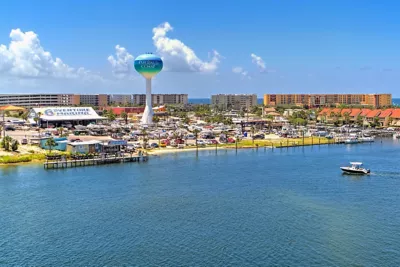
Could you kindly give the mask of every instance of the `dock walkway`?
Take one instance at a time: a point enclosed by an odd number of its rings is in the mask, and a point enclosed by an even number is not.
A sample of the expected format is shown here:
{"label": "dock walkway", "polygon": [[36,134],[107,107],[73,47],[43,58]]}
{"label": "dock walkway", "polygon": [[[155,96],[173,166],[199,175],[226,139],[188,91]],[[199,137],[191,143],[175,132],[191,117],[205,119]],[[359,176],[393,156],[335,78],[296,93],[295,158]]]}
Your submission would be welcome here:
{"label": "dock walkway", "polygon": [[136,162],[145,161],[149,160],[147,155],[127,155],[129,156],[106,157],[95,158],[89,159],[55,160],[49,160],[44,163],[44,169],[58,169],[89,166],[117,163]]}

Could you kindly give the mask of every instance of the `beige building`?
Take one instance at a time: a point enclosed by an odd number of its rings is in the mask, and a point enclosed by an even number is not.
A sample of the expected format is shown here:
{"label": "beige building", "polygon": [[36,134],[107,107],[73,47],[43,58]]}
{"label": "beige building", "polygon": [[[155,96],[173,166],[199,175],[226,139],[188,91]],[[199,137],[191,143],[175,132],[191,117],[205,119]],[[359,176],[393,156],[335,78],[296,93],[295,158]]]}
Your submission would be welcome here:
{"label": "beige building", "polygon": [[23,106],[28,108],[44,106],[69,106],[79,104],[79,100],[77,99],[75,95],[71,94],[0,94],[0,106],[7,105]]}
{"label": "beige building", "polygon": [[114,94],[112,95],[110,95],[110,104],[125,106],[123,105],[129,105],[133,104],[133,95],[129,94],[130,95]]}
{"label": "beige building", "polygon": [[219,94],[217,95],[212,95],[211,98],[211,102],[212,106],[213,106],[225,109],[238,109],[236,110],[243,109],[250,110],[253,106],[257,105],[257,95],[255,94]]}
{"label": "beige building", "polygon": [[[145,106],[146,96],[145,94],[126,94],[128,95],[116,94],[111,95],[105,94],[0,94],[0,106],[7,105],[23,106],[29,108],[51,106],[69,106],[84,105],[98,107],[105,107],[114,104],[122,106],[127,105],[132,105]],[[152,94],[152,101],[154,105],[175,104],[188,104],[188,94]]]}
{"label": "beige building", "polygon": [[110,96],[105,94],[84,94],[80,95],[76,95],[79,96],[79,101],[80,105],[85,105],[99,107],[105,107],[109,105],[110,101]]}
{"label": "beige building", "polygon": [[[152,104],[154,105],[175,104],[188,104],[188,95],[186,94],[152,94]],[[144,94],[133,94],[132,97],[132,104],[137,105],[141,105],[139,106],[145,105],[146,99],[146,95]]]}
{"label": "beige building", "polygon": [[335,105],[345,104],[346,105],[361,105],[377,107],[392,106],[392,94],[264,94],[264,105],[269,106],[276,106],[291,105],[315,107]]}

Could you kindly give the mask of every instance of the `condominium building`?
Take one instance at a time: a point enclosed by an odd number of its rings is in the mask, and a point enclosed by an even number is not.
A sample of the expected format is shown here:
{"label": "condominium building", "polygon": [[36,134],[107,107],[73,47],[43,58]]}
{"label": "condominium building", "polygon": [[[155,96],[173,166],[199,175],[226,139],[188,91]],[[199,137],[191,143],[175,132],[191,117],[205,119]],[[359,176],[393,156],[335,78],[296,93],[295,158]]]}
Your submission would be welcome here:
{"label": "condominium building", "polygon": [[[105,107],[114,104],[122,106],[127,105],[132,105],[145,106],[146,96],[145,94],[126,94],[128,95],[116,94],[111,95],[103,94],[0,94],[0,106],[5,105],[9,105],[22,106],[27,108],[49,106],[71,106],[82,105],[98,107]],[[152,94],[152,101],[154,105],[173,104],[188,104],[188,94]]]}
{"label": "condominium building", "polygon": [[337,105],[343,104],[348,105],[361,105],[377,107],[389,106],[392,105],[392,94],[264,94],[264,105],[269,106],[276,106],[291,105],[304,106],[315,107]]}
{"label": "condominium building", "polygon": [[248,110],[253,106],[257,105],[257,95],[255,94],[220,94],[216,95],[212,95],[211,98],[211,103],[213,106],[225,109],[231,108],[232,109],[246,109]]}
{"label": "condominium building", "polygon": [[79,99],[77,99],[75,95],[71,94],[0,94],[0,106],[7,105],[23,106],[28,108],[44,106],[64,106],[79,105]]}
{"label": "condominium building", "polygon": [[[152,94],[152,104],[154,105],[175,104],[188,104],[188,94]],[[132,97],[132,103],[135,105],[145,105],[146,99],[146,95],[144,94],[133,94]]]}
{"label": "condominium building", "polygon": [[110,101],[110,96],[105,94],[87,94],[83,95],[79,95],[78,94],[79,98],[80,105],[86,105],[98,107],[105,107],[109,105]]}
{"label": "condominium building", "polygon": [[110,104],[117,105],[122,105],[120,106],[129,105],[133,104],[133,95],[112,94],[114,95],[110,95]]}

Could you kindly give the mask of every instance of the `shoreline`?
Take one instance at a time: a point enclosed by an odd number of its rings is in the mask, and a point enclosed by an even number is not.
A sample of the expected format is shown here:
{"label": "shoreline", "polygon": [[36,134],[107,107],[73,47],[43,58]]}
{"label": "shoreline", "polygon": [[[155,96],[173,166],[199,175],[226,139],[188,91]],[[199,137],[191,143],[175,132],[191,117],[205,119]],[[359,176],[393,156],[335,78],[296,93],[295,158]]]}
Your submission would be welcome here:
{"label": "shoreline", "polygon": [[[207,151],[218,150],[225,150],[260,149],[265,148],[272,149],[279,149],[293,147],[315,146],[326,145],[331,145],[333,144],[325,141],[320,143],[316,142],[299,143],[291,141],[289,144],[287,141],[282,141],[278,143],[277,140],[271,140],[260,143],[257,140],[254,145],[252,144],[239,144],[236,149],[236,144],[222,145],[217,147],[213,145],[212,146],[200,147],[197,149],[196,147],[174,148],[159,148],[150,150],[146,150],[147,156],[160,156],[166,154],[173,154],[185,152]],[[37,158],[42,156],[37,156],[33,160],[29,161],[23,161],[11,163],[0,163],[0,167],[15,166],[30,164],[43,164],[46,160],[44,154],[35,154],[38,155],[43,155],[43,159]],[[19,155],[22,157],[23,155]]]}

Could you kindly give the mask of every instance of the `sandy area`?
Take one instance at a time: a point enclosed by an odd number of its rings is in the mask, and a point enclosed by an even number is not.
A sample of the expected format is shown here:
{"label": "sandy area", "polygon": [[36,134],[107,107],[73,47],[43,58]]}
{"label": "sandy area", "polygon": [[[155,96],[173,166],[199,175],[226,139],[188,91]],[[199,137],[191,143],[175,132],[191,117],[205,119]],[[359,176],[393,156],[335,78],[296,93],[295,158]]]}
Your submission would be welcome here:
{"label": "sandy area", "polygon": [[[172,153],[191,152],[195,152],[196,150],[196,148],[191,147],[189,148],[180,149],[176,148],[166,148],[156,149],[148,151],[148,154],[151,155],[159,155]],[[215,147],[212,146],[208,147],[199,147],[198,150],[199,152],[204,151],[211,151],[216,149]],[[236,148],[232,147],[218,147],[217,150],[218,151],[232,150]],[[238,149],[241,149],[252,148],[254,147],[238,147]]]}
{"label": "sandy area", "polygon": [[20,145],[18,149],[18,152],[8,152],[1,149],[0,152],[0,156],[4,156],[19,155],[34,154],[31,152],[34,152],[36,154],[44,153],[44,150],[37,146],[27,145]]}

